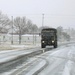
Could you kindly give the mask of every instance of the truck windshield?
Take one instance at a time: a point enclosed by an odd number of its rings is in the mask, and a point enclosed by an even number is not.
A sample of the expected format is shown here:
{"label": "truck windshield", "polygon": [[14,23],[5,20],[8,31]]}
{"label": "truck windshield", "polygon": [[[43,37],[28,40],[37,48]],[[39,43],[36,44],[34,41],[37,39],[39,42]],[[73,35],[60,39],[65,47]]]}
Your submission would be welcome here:
{"label": "truck windshield", "polygon": [[45,36],[54,36],[54,32],[43,32],[42,35]]}

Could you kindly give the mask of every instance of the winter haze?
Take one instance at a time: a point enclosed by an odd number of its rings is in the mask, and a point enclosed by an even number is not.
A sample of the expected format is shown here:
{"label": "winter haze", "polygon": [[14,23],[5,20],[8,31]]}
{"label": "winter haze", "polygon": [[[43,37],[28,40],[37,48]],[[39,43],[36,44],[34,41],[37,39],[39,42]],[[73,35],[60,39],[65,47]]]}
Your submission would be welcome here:
{"label": "winter haze", "polygon": [[31,19],[33,23],[40,27],[41,25],[42,27],[42,14],[44,14],[44,26],[48,26],[55,27],[55,28],[59,26],[61,26],[65,28],[70,28],[68,27],[75,28],[75,0],[0,0],[0,10],[5,14],[6,14],[11,18],[12,15],[13,17],[20,16],[25,16],[30,19]]}

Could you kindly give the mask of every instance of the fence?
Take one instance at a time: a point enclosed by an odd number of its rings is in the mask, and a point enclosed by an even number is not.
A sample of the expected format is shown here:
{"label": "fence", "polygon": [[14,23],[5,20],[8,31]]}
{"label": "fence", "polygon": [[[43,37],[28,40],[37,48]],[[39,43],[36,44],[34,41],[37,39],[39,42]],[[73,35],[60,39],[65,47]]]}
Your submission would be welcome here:
{"label": "fence", "polygon": [[[36,44],[40,43],[41,39],[42,38],[38,35],[29,35],[25,34],[27,35],[22,35],[21,38],[21,44]],[[10,35],[0,35],[0,44],[12,44],[12,40],[13,42],[13,44],[19,44],[19,35],[12,35],[14,36]]]}

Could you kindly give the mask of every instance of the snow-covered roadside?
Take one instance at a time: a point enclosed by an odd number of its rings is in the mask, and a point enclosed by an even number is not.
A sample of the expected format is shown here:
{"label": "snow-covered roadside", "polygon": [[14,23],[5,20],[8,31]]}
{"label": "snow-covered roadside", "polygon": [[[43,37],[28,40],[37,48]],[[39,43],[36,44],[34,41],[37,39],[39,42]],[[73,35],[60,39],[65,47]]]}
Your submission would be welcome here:
{"label": "snow-covered roadside", "polygon": [[21,49],[21,48],[24,49],[28,49],[33,48],[40,47],[40,44],[33,44],[29,45],[11,45],[11,47]]}
{"label": "snow-covered roadside", "polygon": [[[54,63],[49,65],[50,68],[46,68],[48,69],[46,71],[45,70],[43,74],[38,74],[41,75],[45,75],[49,74],[51,69],[51,75],[54,71],[55,74],[57,70],[59,74],[59,70],[61,67],[59,64],[61,63],[62,66],[63,64],[65,68],[64,69],[63,71],[62,69],[62,74],[65,75],[66,75],[65,72],[65,70],[67,74],[73,69],[75,68],[73,67],[74,68],[70,67],[68,70],[68,67],[71,63],[69,64],[68,62],[70,61],[66,62],[65,63],[66,58],[67,60],[70,59],[70,57],[74,57],[71,55],[73,55],[75,51],[74,52],[75,47],[74,47],[75,45],[73,44],[74,46],[71,45],[66,46],[62,48],[61,46],[59,49],[59,47],[55,49],[57,50],[50,54],[48,51],[46,54],[48,58],[47,58],[50,63]],[[27,45],[28,46],[24,45],[19,45],[21,46],[17,45],[12,45],[10,46],[17,47],[19,48],[16,50],[9,50],[5,51],[7,50],[3,51],[0,51],[0,63],[3,62],[5,62],[15,58],[15,57],[29,53],[31,53],[31,52],[36,50],[31,49],[33,50],[29,50],[27,49],[32,48],[39,47],[37,46],[39,45],[29,45],[31,46]],[[36,71],[38,69],[36,66],[34,70],[33,68],[33,73],[35,69]],[[55,67],[59,68],[55,70],[54,68],[57,68]],[[24,50],[19,50],[21,49],[26,49]],[[46,74],[46,72],[49,72],[49,73]],[[69,69],[72,68],[71,70]],[[68,66],[66,66],[67,64]],[[38,67],[40,67],[39,65]],[[39,46],[40,47],[40,44]],[[46,59],[46,56],[45,57]],[[72,59],[74,58],[71,58]],[[50,66],[51,65],[53,66]]]}
{"label": "snow-covered roadside", "polygon": [[74,62],[69,60],[65,65],[64,71],[63,71],[62,75],[74,75],[73,69],[75,66],[73,66],[75,63]]}
{"label": "snow-covered roadside", "polygon": [[[11,50],[4,50],[2,51],[1,49],[0,54],[0,63],[8,61],[15,58],[15,57],[19,57],[17,56],[28,54],[35,51],[35,49],[33,49],[39,47],[39,45],[26,45],[28,46],[24,45],[11,45],[11,47],[15,47],[13,48],[17,47],[17,49]],[[31,50],[30,51],[30,49],[31,49]]]}
{"label": "snow-covered roadside", "polygon": [[[39,75],[75,75],[75,45],[73,44],[64,47],[64,48],[61,48],[61,49],[59,47],[57,51],[53,52],[53,53],[49,54],[49,52],[42,56],[45,57],[50,63],[47,68],[45,68],[41,73],[39,73]],[[60,50],[59,50],[60,49]]]}
{"label": "snow-covered roadside", "polygon": [[[38,47],[40,48],[40,44],[35,44],[37,45],[33,44],[35,45],[31,44],[33,45],[10,45],[10,46],[18,49],[13,50],[4,50],[2,51],[1,49],[0,54],[0,63],[3,62],[7,61],[16,57],[22,55],[33,52],[32,51],[27,49],[29,49],[33,48],[31,49]],[[68,43],[67,41],[66,43]],[[62,46],[62,43],[61,44]],[[63,44],[64,44],[64,43],[63,42]]]}
{"label": "snow-covered roadside", "polygon": [[74,75],[75,73],[75,49],[74,51],[75,47],[75,46],[72,46],[70,49],[69,53],[68,54],[68,58],[71,60],[68,60],[65,66],[65,68],[62,75]]}
{"label": "snow-covered roadside", "polygon": [[39,42],[38,44],[34,44],[22,45],[16,45],[18,44],[14,45],[15,44],[11,45],[9,45],[3,44],[5,45],[0,45],[0,51],[12,50],[16,50],[26,48],[24,49],[28,48],[26,49],[31,48],[39,47],[40,46]]}
{"label": "snow-covered roadside", "polygon": [[5,52],[0,52],[0,63],[6,62],[12,60],[17,57],[21,55],[23,55],[31,53],[33,51],[23,51],[19,50],[21,51],[5,51],[7,52],[3,51]]}

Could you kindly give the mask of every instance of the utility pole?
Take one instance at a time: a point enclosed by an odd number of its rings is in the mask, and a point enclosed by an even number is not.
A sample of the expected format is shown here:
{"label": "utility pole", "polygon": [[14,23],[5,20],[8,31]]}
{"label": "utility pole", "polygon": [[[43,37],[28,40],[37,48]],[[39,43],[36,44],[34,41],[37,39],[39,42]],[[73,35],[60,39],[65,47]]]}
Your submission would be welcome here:
{"label": "utility pole", "polygon": [[42,14],[42,29],[44,25],[44,14]]}
{"label": "utility pole", "polygon": [[11,44],[13,44],[13,16],[11,16],[12,20],[12,39]]}

